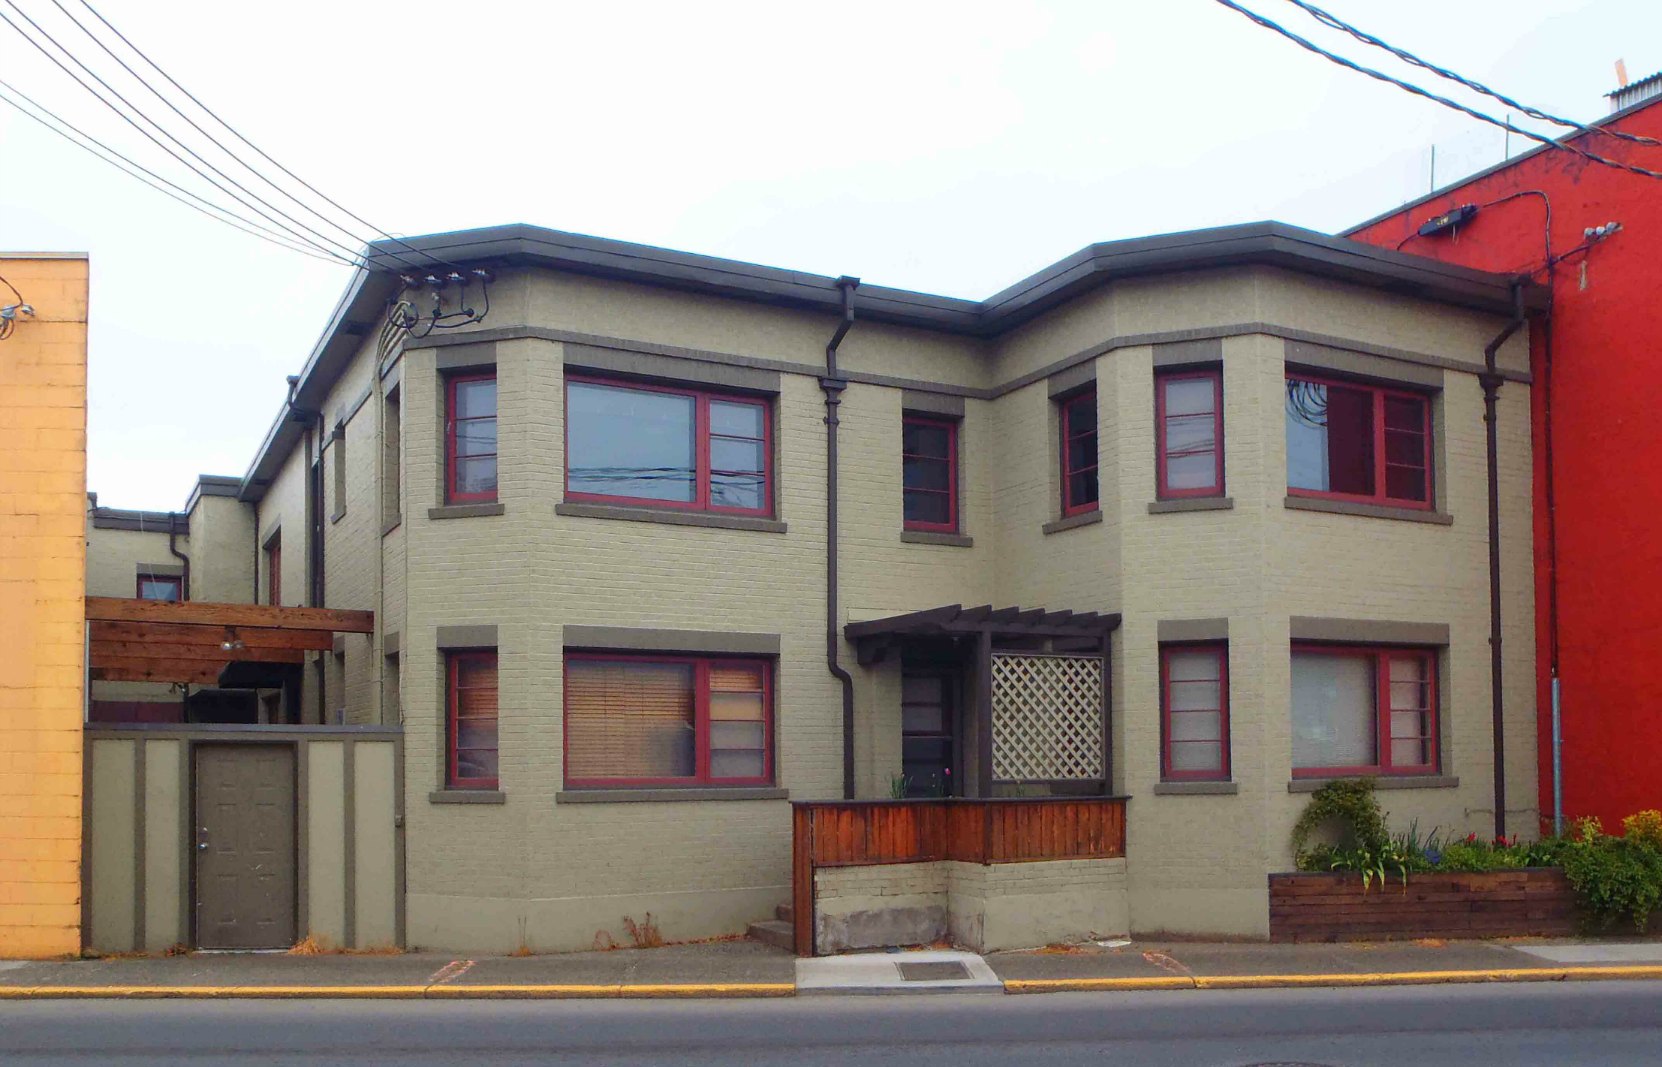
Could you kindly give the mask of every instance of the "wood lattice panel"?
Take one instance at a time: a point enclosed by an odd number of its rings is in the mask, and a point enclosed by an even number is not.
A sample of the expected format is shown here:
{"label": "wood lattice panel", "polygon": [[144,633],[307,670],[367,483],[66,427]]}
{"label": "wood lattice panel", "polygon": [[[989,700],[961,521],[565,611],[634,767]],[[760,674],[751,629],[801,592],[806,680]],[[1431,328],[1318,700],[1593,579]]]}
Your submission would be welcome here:
{"label": "wood lattice panel", "polygon": [[994,654],[992,662],[992,777],[1002,781],[1032,781],[1104,778],[1103,717],[1101,659],[1096,656]]}

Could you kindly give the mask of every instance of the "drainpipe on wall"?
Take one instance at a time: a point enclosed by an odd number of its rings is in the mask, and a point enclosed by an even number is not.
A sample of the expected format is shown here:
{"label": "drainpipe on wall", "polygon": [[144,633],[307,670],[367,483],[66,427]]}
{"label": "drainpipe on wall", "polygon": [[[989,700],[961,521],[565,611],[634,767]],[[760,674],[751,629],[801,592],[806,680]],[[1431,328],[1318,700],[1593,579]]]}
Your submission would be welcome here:
{"label": "drainpipe on wall", "polygon": [[1503,676],[1497,409],[1498,391],[1503,381],[1497,366],[1498,349],[1527,322],[1523,302],[1523,281],[1517,281],[1513,287],[1514,310],[1512,320],[1484,347],[1485,369],[1479,380],[1484,394],[1484,419],[1486,427],[1490,622],[1494,805],[1495,837],[1500,838],[1506,835],[1506,799],[1504,765],[1504,715]]}
{"label": "drainpipe on wall", "polygon": [[827,436],[827,526],[826,530],[827,612],[827,667],[840,684],[843,740],[843,792],[845,800],[855,797],[854,742],[854,696],[852,675],[839,663],[841,637],[839,613],[839,521],[838,410],[847,381],[839,375],[837,361],[839,345],[854,322],[853,293],[860,283],[858,278],[843,275],[836,282],[842,297],[842,318],[826,349],[825,373],[819,381],[825,396]]}
{"label": "drainpipe on wall", "polygon": [[168,549],[171,555],[180,560],[182,565],[181,600],[191,600],[190,590],[191,580],[191,563],[189,555],[180,551],[177,547],[176,541],[178,529],[178,523],[182,517],[179,513],[169,512]]}

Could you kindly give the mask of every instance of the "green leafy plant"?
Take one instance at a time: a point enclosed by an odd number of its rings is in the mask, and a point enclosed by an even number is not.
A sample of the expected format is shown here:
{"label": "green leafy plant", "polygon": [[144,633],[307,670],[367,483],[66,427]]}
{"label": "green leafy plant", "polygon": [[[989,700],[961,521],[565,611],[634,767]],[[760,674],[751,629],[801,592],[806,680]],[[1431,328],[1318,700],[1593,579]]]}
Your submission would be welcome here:
{"label": "green leafy plant", "polygon": [[1602,930],[1628,919],[1639,933],[1645,933],[1649,918],[1662,904],[1662,851],[1639,822],[1640,833],[1634,834],[1631,816],[1623,828],[1629,830],[1626,836],[1605,835],[1597,818],[1579,820],[1571,837],[1559,853],[1564,872],[1576,892],[1587,926]]}
{"label": "green leafy plant", "polygon": [[[1362,875],[1365,892],[1377,878],[1382,886],[1390,874],[1398,874],[1406,884],[1410,863],[1404,851],[1388,832],[1383,811],[1379,807],[1371,780],[1353,778],[1333,780],[1316,791],[1293,828],[1292,841],[1297,869],[1351,871]],[[1340,833],[1334,843],[1310,844],[1312,836],[1336,824]]]}
{"label": "green leafy plant", "polygon": [[1646,809],[1629,816],[1623,820],[1624,836],[1631,840],[1647,843],[1653,847],[1662,850],[1662,810]]}
{"label": "green leafy plant", "polygon": [[911,777],[903,774],[890,776],[889,793],[891,799],[905,799],[911,786]]}

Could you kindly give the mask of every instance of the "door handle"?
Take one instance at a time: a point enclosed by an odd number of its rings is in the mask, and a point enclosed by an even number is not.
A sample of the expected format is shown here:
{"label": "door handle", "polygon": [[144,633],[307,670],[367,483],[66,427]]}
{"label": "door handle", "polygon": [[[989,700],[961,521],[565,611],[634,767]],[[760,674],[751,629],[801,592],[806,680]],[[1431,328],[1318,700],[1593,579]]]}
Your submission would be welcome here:
{"label": "door handle", "polygon": [[206,851],[209,849],[208,832],[208,827],[202,826],[198,830],[196,847],[198,851]]}

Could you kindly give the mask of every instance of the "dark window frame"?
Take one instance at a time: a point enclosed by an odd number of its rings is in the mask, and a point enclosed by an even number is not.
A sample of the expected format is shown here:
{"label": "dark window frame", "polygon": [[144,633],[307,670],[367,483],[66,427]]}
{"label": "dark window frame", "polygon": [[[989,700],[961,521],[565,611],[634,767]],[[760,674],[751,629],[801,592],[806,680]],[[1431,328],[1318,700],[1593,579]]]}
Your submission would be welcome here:
{"label": "dark window frame", "polygon": [[[456,431],[457,387],[462,384],[483,381],[498,382],[495,369],[450,374],[445,377],[445,469],[444,500],[447,505],[496,502],[499,497],[500,481],[496,490],[470,493],[459,492],[456,483],[459,458],[480,459],[485,456],[458,457]],[[489,454],[500,478],[500,440],[498,436],[497,451]],[[489,418],[493,423],[500,424],[500,394],[498,386],[498,401]],[[483,421],[486,416],[474,416],[462,421]]]}
{"label": "dark window frame", "polygon": [[264,554],[267,572],[266,579],[266,590],[267,604],[271,606],[281,606],[281,569],[282,547],[280,534],[274,534],[265,545]]}
{"label": "dark window frame", "polygon": [[[1372,399],[1373,430],[1372,435],[1374,493],[1366,494],[1299,488],[1288,485],[1287,494],[1292,496],[1353,502],[1430,511],[1434,509],[1437,492],[1434,458],[1435,452],[1433,402],[1435,393],[1368,381],[1288,369],[1285,373],[1286,382],[1296,381],[1369,393]],[[1423,443],[1424,499],[1389,496],[1387,472],[1390,466],[1406,466],[1388,462],[1386,448],[1385,402],[1391,398],[1411,400],[1421,405]]]}
{"label": "dark window frame", "polygon": [[[445,650],[444,657],[446,677],[445,745],[445,788],[455,790],[479,790],[492,791],[500,788],[500,760],[501,728],[500,699],[500,667],[498,653],[496,649],[466,649],[462,650]],[[498,775],[489,777],[477,776],[463,776],[459,774],[459,678],[461,665],[468,660],[492,662],[498,669],[496,722],[498,731],[497,753],[498,761]]]}
{"label": "dark window frame", "polygon": [[[1351,645],[1292,642],[1290,654],[1316,654],[1372,660],[1374,735],[1376,762],[1371,765],[1293,767],[1293,778],[1326,778],[1348,776],[1388,777],[1410,775],[1437,775],[1441,766],[1441,728],[1439,650],[1420,646],[1376,645]],[[1422,662],[1427,688],[1426,700],[1427,734],[1415,737],[1425,745],[1431,759],[1426,763],[1397,765],[1392,754],[1392,713],[1397,710],[1391,703],[1389,666],[1393,658],[1412,658]],[[1417,712],[1422,709],[1400,709]]]}
{"label": "dark window frame", "polygon": [[[748,788],[774,785],[776,771],[775,742],[775,660],[752,656],[662,654],[567,650],[563,662],[595,662],[665,664],[685,664],[693,666],[694,726],[694,775],[682,777],[571,777],[570,772],[570,686],[562,682],[562,769],[566,789],[617,789],[667,787]],[[762,682],[763,716],[763,773],[760,777],[715,778],[709,772],[711,746],[709,669],[713,663],[759,667]]]}
{"label": "dark window frame", "polygon": [[[1232,781],[1232,750],[1230,720],[1230,692],[1227,642],[1213,642],[1187,642],[1162,644],[1159,649],[1161,729],[1161,781]],[[1212,654],[1218,663],[1219,705],[1219,765],[1216,769],[1180,770],[1174,768],[1172,757],[1174,744],[1188,743],[1173,740],[1170,659],[1173,654]]]}
{"label": "dark window frame", "polygon": [[[736,391],[647,383],[598,375],[568,374],[565,379],[564,397],[566,417],[563,421],[565,500],[575,502],[588,502],[637,507],[772,518],[775,511],[775,450],[773,401],[768,396]],[[585,384],[625,390],[689,397],[694,400],[694,494],[692,501],[678,501],[572,490],[570,483],[570,388],[571,384]],[[763,468],[762,505],[757,508],[740,508],[712,503],[711,438],[727,436],[711,434],[710,409],[711,401],[752,406],[761,410]],[[752,438],[733,438],[737,440],[757,440]]]}
{"label": "dark window frame", "polygon": [[[135,593],[137,599],[151,600],[161,602],[184,602],[185,594],[183,577],[175,575],[161,575],[140,571],[137,575]],[[146,583],[157,583],[169,585],[178,591],[178,595],[172,598],[145,597],[144,590]]]}
{"label": "dark window frame", "polygon": [[[1157,475],[1157,500],[1223,496],[1225,491],[1224,423],[1222,367],[1218,366],[1167,371],[1157,371],[1155,381],[1155,420]],[[1214,454],[1214,476],[1209,486],[1185,489],[1171,488],[1168,483],[1167,411],[1166,386],[1172,382],[1207,380],[1213,384]]]}
{"label": "dark window frame", "polygon": [[[958,534],[960,525],[959,514],[959,479],[960,475],[959,454],[959,420],[944,416],[907,412],[902,413],[902,496],[903,528],[907,530]],[[919,459],[931,462],[940,462],[940,457],[913,456],[904,451],[904,429],[908,424],[943,429],[947,432],[947,498],[949,521],[942,524],[904,518],[905,508],[905,494],[915,492],[929,493],[939,495],[941,491],[912,487],[905,485],[905,460]]]}
{"label": "dark window frame", "polygon": [[[1100,409],[1096,408],[1098,395],[1094,384],[1056,399],[1059,428],[1059,467],[1061,475],[1061,511],[1064,518],[1100,510],[1100,478]],[[1098,485],[1097,498],[1089,501],[1076,502],[1072,500],[1072,476],[1087,471],[1098,471]],[[1070,411],[1086,401],[1090,402],[1096,412],[1091,428],[1087,431],[1069,436]],[[1074,468],[1070,466],[1071,442],[1089,436],[1096,439],[1097,447],[1091,463]]]}

